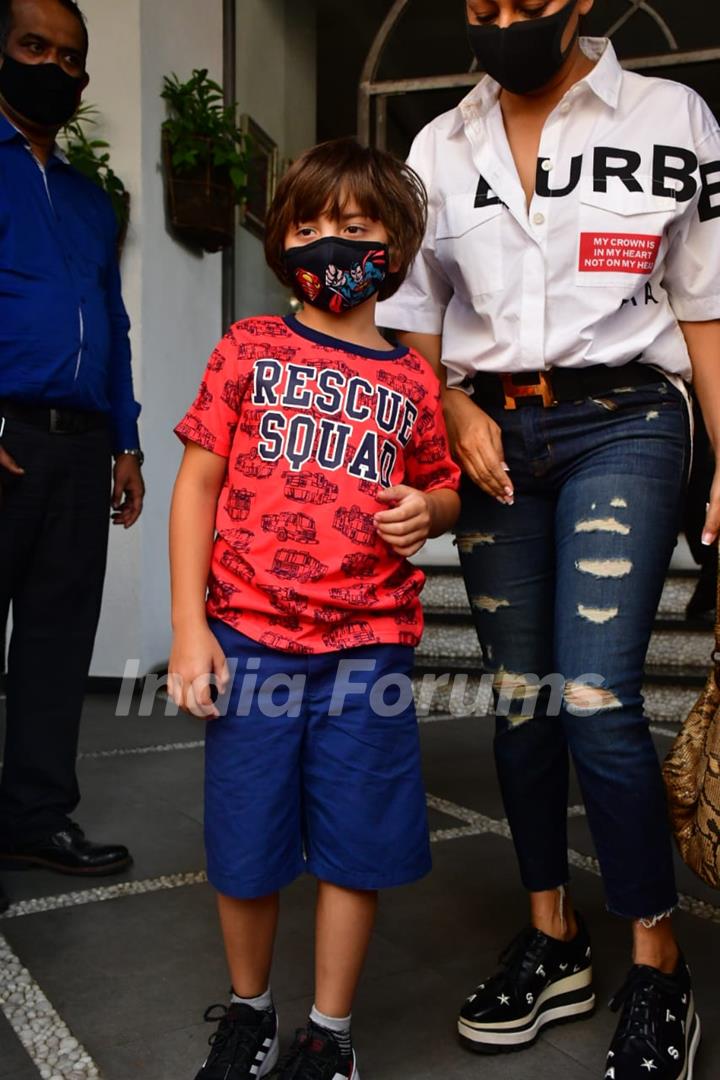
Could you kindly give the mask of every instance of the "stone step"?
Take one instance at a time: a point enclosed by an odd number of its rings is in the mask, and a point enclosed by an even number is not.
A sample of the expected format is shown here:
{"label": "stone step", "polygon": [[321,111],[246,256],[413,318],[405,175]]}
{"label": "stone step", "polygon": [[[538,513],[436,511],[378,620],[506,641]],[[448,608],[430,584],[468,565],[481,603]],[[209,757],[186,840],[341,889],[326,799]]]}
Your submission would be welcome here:
{"label": "stone step", "polygon": [[[673,631],[679,633],[694,635],[705,635],[712,634],[712,627],[706,622],[693,619],[688,619],[683,615],[670,614],[658,615],[654,622],[655,631]],[[467,605],[464,609],[456,608],[441,608],[424,606],[424,612],[426,625],[472,627],[473,621],[471,612]]]}
{"label": "stone step", "polygon": [[[452,535],[448,533],[440,537],[428,540],[423,548],[416,555],[412,556],[411,561],[424,569],[432,571],[438,568],[459,568],[459,562],[457,546]],[[684,573],[689,571],[697,575],[697,566],[693,558],[684,535],[680,534],[673,553],[670,568],[671,573],[679,572]]]}
{"label": "stone step", "polygon": [[[427,580],[422,596],[424,606],[429,610],[454,611],[469,611],[469,606],[465,586],[459,567],[434,567],[427,570]],[[685,609],[695,587],[697,573],[671,573],[666,581],[658,612],[659,618],[684,618]]]}
{"label": "stone step", "polygon": [[[448,685],[438,685],[431,681],[434,672],[419,667],[413,680],[419,717],[433,717],[445,714],[486,716],[490,712],[491,694],[488,680],[482,681],[479,674],[456,671],[455,676]],[[698,688],[669,686],[648,683],[643,688],[646,715],[655,724],[679,726],[691,710],[698,696]]]}
{"label": "stone step", "polygon": [[[684,626],[672,629],[657,629],[653,632],[647,659],[647,667],[663,669],[670,675],[690,672],[702,676],[709,670],[714,643],[712,631],[705,629],[688,632]],[[449,658],[474,663],[479,667],[482,663],[480,648],[469,618],[458,623],[443,621],[441,617],[437,622],[434,617],[427,621],[422,640],[417,650],[417,660],[419,664],[431,662],[435,664]]]}

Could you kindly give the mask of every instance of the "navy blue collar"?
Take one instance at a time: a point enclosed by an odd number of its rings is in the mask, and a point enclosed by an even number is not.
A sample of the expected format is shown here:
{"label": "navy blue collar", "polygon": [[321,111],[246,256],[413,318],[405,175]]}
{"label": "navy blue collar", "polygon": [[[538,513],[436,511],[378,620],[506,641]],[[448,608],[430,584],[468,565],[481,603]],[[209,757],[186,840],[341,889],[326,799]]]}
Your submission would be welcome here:
{"label": "navy blue collar", "polygon": [[[26,149],[30,150],[30,145],[25,135],[10,122],[4,114],[0,113],[0,144],[16,141],[21,143]],[[65,165],[69,164],[67,157],[56,143],[49,158],[47,167],[53,167],[56,162]]]}
{"label": "navy blue collar", "polygon": [[314,330],[299,322],[295,315],[288,315],[283,320],[287,327],[294,333],[319,345],[332,348],[373,360],[389,360],[400,359],[407,355],[410,350],[406,347],[398,347],[388,350],[376,350],[367,348],[354,343],[347,342]]}
{"label": "navy blue collar", "polygon": [[10,142],[19,139],[25,141],[20,131],[11,124],[4,114],[0,113],[0,143]]}

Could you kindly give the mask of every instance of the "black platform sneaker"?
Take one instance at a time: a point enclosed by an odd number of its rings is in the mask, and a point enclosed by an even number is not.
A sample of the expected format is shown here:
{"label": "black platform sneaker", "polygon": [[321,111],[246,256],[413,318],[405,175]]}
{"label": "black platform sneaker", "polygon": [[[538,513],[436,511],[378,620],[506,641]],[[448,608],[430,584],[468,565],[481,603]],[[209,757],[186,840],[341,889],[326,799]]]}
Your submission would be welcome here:
{"label": "black platform sneaker", "polygon": [[275,1074],[281,1080],[360,1080],[354,1051],[347,1055],[343,1054],[339,1045],[331,1033],[311,1022],[306,1029],[297,1030],[295,1040],[291,1048],[278,1064]]}
{"label": "black platform sneaker", "polygon": [[609,1004],[614,1011],[623,1010],[608,1056],[605,1075],[608,1080],[643,1080],[649,1077],[655,1080],[692,1080],[694,1063],[701,1037],[700,1021],[695,1010],[689,969],[682,958],[675,974],[668,976],[651,967],[636,965],[632,967],[624,985]]}
{"label": "black platform sneaker", "polygon": [[457,1024],[462,1044],[473,1051],[488,1054],[522,1050],[533,1044],[545,1025],[583,1019],[594,1011],[595,997],[592,988],[592,964],[590,939],[584,923],[578,916],[578,935],[569,943],[560,942],[531,927],[522,932],[500,957],[501,970],[478,987],[462,1008]]}
{"label": "black platform sneaker", "polygon": [[206,1010],[204,1018],[207,1022],[218,1022],[218,1028],[209,1040],[212,1049],[208,1058],[196,1076],[195,1080],[255,1080],[268,1075],[276,1064],[279,1056],[278,1023],[274,1009],[259,1011],[246,1004],[233,1004],[229,1006],[215,1005]]}

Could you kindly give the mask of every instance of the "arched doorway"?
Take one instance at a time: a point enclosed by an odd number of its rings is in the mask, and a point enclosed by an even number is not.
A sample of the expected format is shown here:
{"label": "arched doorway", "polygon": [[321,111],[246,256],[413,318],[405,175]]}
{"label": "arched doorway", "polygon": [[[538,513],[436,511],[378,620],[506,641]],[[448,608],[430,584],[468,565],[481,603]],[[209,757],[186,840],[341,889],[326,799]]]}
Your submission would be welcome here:
{"label": "arched doorway", "polygon": [[[455,11],[439,14],[437,0],[394,0],[368,53],[360,81],[358,104],[358,134],[361,141],[405,153],[408,138],[434,116],[457,103],[482,76],[473,66],[451,73],[418,74],[422,64],[418,44],[427,43],[427,70],[435,68],[439,49],[433,30],[443,39],[443,31],[449,28],[462,48],[462,31]],[[716,8],[709,14],[707,0],[687,0],[680,6],[676,0],[605,0],[588,17],[587,33],[612,37],[625,68],[673,78],[695,86],[720,113],[720,13]],[[405,51],[397,44],[402,28],[410,46]]]}

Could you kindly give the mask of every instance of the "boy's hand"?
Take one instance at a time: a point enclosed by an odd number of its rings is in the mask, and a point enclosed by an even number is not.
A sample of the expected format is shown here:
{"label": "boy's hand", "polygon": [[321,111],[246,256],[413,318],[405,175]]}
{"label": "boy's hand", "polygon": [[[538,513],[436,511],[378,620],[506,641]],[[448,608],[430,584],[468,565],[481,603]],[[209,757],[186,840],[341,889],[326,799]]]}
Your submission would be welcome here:
{"label": "boy's hand", "polygon": [[221,715],[212,700],[211,686],[216,685],[221,696],[227,691],[230,677],[226,659],[217,639],[206,624],[192,626],[175,632],[168,669],[168,687],[171,698],[181,709],[198,717],[208,719],[217,718]]}
{"label": "boy's hand", "polygon": [[381,501],[394,504],[393,508],[377,513],[374,518],[379,536],[398,554],[407,558],[414,554],[422,548],[430,533],[432,525],[432,515],[430,502],[425,494],[407,485],[397,485],[379,493],[377,497]]}

